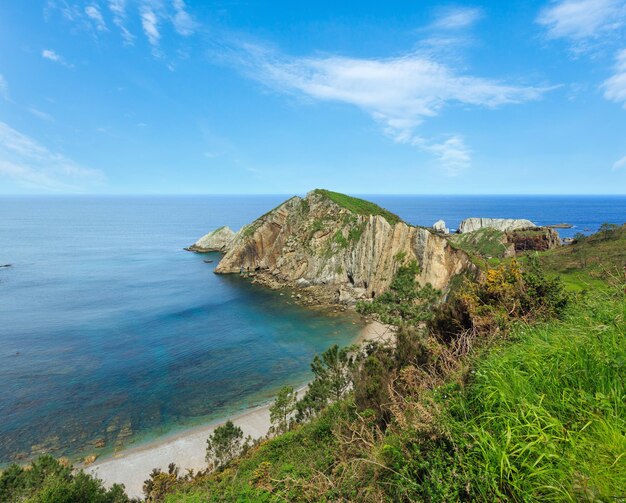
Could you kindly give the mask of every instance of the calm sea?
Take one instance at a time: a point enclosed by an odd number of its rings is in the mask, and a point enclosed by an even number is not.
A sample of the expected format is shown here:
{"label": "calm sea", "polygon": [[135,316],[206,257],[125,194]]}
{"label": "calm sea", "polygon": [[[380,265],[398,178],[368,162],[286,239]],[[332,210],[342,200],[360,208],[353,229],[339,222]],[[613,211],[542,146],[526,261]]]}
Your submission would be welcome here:
{"label": "calm sea", "polygon": [[[334,343],[349,344],[361,328],[352,316],[330,317],[293,305],[289,297],[251,285],[237,277],[214,275],[212,271],[220,256],[213,254],[214,264],[203,263],[209,257],[181,250],[208,231],[226,223],[236,229],[280,203],[286,196],[126,197],[6,197],[0,198],[0,263],[13,265],[0,271],[0,463],[27,458],[41,452],[73,456],[94,452],[93,443],[102,439],[106,444],[105,452],[232,414],[267,400],[283,384],[299,385],[308,379],[310,358]],[[571,223],[575,228],[561,231],[563,236],[595,231],[602,222],[626,222],[626,197],[519,197],[367,196],[412,223],[427,226],[442,217],[452,229],[466,216],[528,218],[540,224]]]}

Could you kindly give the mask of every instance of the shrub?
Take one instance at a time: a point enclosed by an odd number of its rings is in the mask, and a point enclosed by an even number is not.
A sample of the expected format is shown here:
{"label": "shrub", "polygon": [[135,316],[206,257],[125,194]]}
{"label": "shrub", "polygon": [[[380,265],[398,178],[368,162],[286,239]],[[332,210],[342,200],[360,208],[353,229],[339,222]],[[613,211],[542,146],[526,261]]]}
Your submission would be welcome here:
{"label": "shrub", "polygon": [[63,463],[49,455],[43,455],[36,459],[30,466],[22,467],[16,464],[10,465],[0,476],[0,501],[8,503],[27,501],[46,503],[69,503],[86,501],[97,503],[123,503],[131,501],[124,492],[124,486],[116,484],[109,489],[105,489],[101,481],[81,471],[74,473],[73,467],[67,463]]}
{"label": "shrub", "polygon": [[468,322],[474,331],[485,332],[506,330],[514,319],[529,321],[557,316],[563,311],[569,299],[559,279],[547,277],[541,270],[535,258],[530,256],[525,270],[516,259],[495,268],[488,268],[485,275],[477,281],[466,281],[457,299],[460,304],[457,308],[459,318]]}
{"label": "shrub", "polygon": [[234,424],[230,419],[224,424],[217,427],[207,440],[207,446],[206,461],[218,469],[223,468],[234,458],[247,448],[248,444],[248,440],[243,444],[244,437],[242,429]]}
{"label": "shrub", "polygon": [[289,386],[283,386],[280,390],[269,410],[270,414],[270,419],[273,431],[277,433],[282,433],[288,430],[290,423],[290,419],[296,408],[297,395],[293,388]]}
{"label": "shrub", "polygon": [[416,261],[411,261],[408,265],[404,265],[399,268],[388,290],[377,297],[371,302],[359,302],[356,309],[363,314],[377,314],[383,322],[399,326],[405,324],[417,324],[432,318],[432,309],[441,294],[429,284],[423,287],[418,284],[416,279],[419,269]]}

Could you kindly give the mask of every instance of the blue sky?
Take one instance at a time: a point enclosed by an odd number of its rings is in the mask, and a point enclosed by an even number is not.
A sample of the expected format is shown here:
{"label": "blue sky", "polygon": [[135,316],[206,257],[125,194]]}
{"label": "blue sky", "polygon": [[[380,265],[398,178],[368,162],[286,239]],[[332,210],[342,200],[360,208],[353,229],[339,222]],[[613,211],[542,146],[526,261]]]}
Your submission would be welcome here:
{"label": "blue sky", "polygon": [[413,0],[351,1],[123,0],[0,2],[0,193],[101,193],[106,194],[301,193],[318,186],[353,193],[474,194],[626,194],[626,0],[582,0],[438,3]]}

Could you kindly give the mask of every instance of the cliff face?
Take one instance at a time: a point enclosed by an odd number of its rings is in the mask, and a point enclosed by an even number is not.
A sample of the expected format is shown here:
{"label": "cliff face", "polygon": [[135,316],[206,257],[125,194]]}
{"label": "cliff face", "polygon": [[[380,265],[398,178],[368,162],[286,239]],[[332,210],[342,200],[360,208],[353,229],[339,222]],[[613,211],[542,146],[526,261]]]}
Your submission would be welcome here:
{"label": "cliff face", "polygon": [[413,227],[403,222],[396,216],[370,203],[338,194],[320,190],[309,193],[305,198],[294,197],[239,231],[227,248],[226,252],[216,269],[216,273],[234,273],[242,271],[266,272],[279,285],[325,285],[334,289],[340,301],[348,301],[358,298],[371,298],[386,290],[400,265],[411,260],[416,260],[420,266],[419,283],[430,283],[436,288],[445,289],[453,276],[473,267],[468,257],[463,251],[452,248],[444,237],[438,236],[426,229]]}

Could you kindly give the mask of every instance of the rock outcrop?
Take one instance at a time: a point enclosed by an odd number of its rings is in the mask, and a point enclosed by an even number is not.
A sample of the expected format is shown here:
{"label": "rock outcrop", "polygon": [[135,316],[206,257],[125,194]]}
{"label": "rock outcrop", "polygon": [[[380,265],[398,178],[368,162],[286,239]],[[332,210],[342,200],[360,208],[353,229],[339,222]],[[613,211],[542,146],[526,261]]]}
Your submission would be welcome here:
{"label": "rock outcrop", "polygon": [[446,226],[446,224],[444,220],[438,220],[438,221],[434,223],[432,227],[434,231],[445,234],[449,234],[449,230]]}
{"label": "rock outcrop", "polygon": [[226,253],[216,268],[215,273],[254,273],[258,280],[274,286],[301,286],[310,285],[331,290],[336,301],[350,302],[359,298],[372,298],[388,289],[398,268],[409,261],[416,260],[420,267],[418,281],[422,284],[430,283],[438,289],[446,289],[452,277],[474,267],[466,253],[450,246],[447,239],[424,228],[413,227],[403,222],[396,216],[369,202],[327,191],[316,190],[309,193],[305,198],[293,197],[247,226],[241,229],[226,248]]}
{"label": "rock outcrop", "polygon": [[515,252],[534,251],[543,251],[555,248],[561,245],[561,240],[557,231],[551,228],[545,227],[535,227],[533,228],[520,229],[506,232],[506,236],[507,242],[513,245]]}
{"label": "rock outcrop", "polygon": [[463,220],[460,224],[457,233],[463,233],[472,232],[484,228],[492,228],[503,232],[514,231],[512,230],[538,227],[532,222],[525,219],[510,219],[488,218],[481,218],[472,217]]}
{"label": "rock outcrop", "polygon": [[187,249],[187,250],[201,253],[214,251],[225,252],[235,236],[234,231],[227,226],[223,226],[209,233],[202,237]]}

